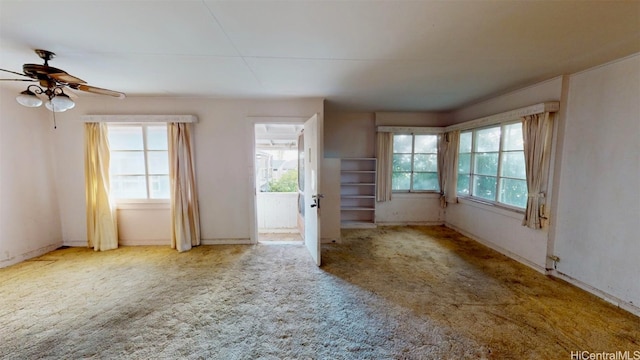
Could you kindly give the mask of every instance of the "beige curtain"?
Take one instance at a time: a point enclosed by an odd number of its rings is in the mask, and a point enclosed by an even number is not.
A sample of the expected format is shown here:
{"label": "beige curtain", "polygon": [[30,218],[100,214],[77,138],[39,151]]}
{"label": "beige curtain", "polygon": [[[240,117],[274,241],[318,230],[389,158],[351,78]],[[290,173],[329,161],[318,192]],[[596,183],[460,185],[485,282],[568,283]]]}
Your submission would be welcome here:
{"label": "beige curtain", "polygon": [[544,204],[544,189],[548,166],[550,151],[553,115],[547,112],[543,113],[523,117],[523,133],[526,176],[528,191],[528,196],[524,219],[522,225],[535,229],[542,228],[542,218],[544,217],[542,205]]}
{"label": "beige curtain", "polygon": [[118,239],[117,224],[115,208],[109,196],[109,165],[110,157],[106,123],[85,123],[85,174],[87,230],[88,246],[101,251],[118,248]]}
{"label": "beige curtain", "polygon": [[377,183],[376,190],[376,201],[381,202],[390,201],[392,193],[392,178],[391,180],[392,173],[393,151],[393,133],[389,132],[378,132],[376,139],[376,156],[377,160],[376,183]]}
{"label": "beige curtain", "polygon": [[172,248],[176,248],[180,252],[189,250],[194,246],[200,245],[200,231],[198,197],[196,184],[193,149],[194,149],[191,134],[191,123],[172,123],[168,125],[169,143],[169,165],[172,229]]}
{"label": "beige curtain", "polygon": [[457,180],[458,158],[458,153],[460,134],[459,130],[444,133],[446,140],[446,150],[443,155],[444,172],[443,170],[444,179],[442,189],[444,197],[441,197],[441,206],[445,208],[447,203],[457,203]]}
{"label": "beige curtain", "polygon": [[441,208],[446,208],[447,204],[445,194],[446,185],[448,181],[447,175],[447,171],[448,163],[446,162],[447,156],[449,149],[448,134],[438,134],[437,155],[437,170],[438,180],[440,191],[440,204]]}

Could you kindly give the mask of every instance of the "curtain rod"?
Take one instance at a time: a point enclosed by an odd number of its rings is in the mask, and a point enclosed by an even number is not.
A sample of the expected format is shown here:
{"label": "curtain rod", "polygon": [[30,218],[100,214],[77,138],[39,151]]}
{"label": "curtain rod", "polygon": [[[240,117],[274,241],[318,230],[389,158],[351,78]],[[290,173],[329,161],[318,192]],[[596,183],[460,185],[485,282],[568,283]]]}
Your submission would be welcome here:
{"label": "curtain rod", "polygon": [[444,132],[444,127],[423,127],[393,126],[379,126],[376,128],[377,132],[390,132],[400,134],[435,134]]}
{"label": "curtain rod", "polygon": [[546,102],[533,105],[505,112],[484,117],[448,126],[443,129],[447,132],[457,130],[465,130],[485,126],[496,124],[512,120],[517,120],[525,116],[547,112],[558,112],[560,103],[557,101],[553,101],[551,102]]}
{"label": "curtain rod", "polygon": [[168,122],[185,123],[194,123],[198,122],[197,116],[193,115],[83,115],[80,119],[84,122],[115,122],[128,123],[126,122],[139,123],[154,122],[159,123]]}

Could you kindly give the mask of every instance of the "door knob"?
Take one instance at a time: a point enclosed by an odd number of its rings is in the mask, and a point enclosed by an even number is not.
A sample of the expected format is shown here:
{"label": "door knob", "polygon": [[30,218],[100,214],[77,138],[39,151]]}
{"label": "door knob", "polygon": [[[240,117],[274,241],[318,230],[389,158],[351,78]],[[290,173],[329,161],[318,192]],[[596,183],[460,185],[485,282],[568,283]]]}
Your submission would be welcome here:
{"label": "door knob", "polygon": [[319,210],[320,206],[320,199],[325,197],[324,196],[323,194],[315,194],[317,195],[312,195],[313,203],[311,204],[310,205],[311,208],[317,207]]}

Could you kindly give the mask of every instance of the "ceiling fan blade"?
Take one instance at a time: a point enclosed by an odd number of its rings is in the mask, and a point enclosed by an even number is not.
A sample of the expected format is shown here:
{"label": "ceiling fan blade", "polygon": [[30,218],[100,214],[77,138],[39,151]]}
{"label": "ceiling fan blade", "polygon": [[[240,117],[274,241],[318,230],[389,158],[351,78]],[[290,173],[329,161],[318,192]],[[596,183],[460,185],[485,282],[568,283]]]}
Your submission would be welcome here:
{"label": "ceiling fan blade", "polygon": [[73,99],[78,99],[79,96],[70,88],[69,87],[65,87],[63,90],[63,93]]}
{"label": "ceiling fan blade", "polygon": [[29,76],[23,73],[21,73],[9,70],[4,69],[0,69],[0,71],[2,71],[10,73],[17,75],[23,76],[25,77],[29,77]]}
{"label": "ceiling fan blade", "polygon": [[35,82],[38,80],[30,79],[0,79],[0,81],[20,81],[31,82]]}
{"label": "ceiling fan blade", "polygon": [[83,91],[102,95],[106,95],[116,97],[121,99],[125,98],[125,94],[123,93],[107,89],[91,86],[83,84],[70,84],[69,86],[74,89]]}
{"label": "ceiling fan blade", "polygon": [[48,75],[55,80],[60,83],[73,84],[83,84],[87,83],[85,81],[67,73],[63,71],[61,72],[52,73],[48,74]]}

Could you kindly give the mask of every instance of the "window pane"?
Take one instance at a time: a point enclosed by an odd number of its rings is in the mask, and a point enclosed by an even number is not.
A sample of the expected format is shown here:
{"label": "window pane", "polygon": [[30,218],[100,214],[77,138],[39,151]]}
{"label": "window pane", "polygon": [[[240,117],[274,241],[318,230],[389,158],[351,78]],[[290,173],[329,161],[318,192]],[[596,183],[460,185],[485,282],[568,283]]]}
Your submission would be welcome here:
{"label": "window pane", "polygon": [[489,175],[496,176],[498,168],[498,153],[480,153],[475,155],[474,160],[474,174]]}
{"label": "window pane", "polygon": [[458,176],[457,183],[457,193],[463,195],[469,195],[470,193],[469,189],[470,189],[469,183],[470,179],[470,175],[463,175],[459,174]]}
{"label": "window pane", "polygon": [[517,150],[523,150],[523,144],[522,123],[513,123],[515,124],[506,125],[504,128],[504,140],[503,149],[504,151]]}
{"label": "window pane", "polygon": [[145,176],[112,176],[110,180],[111,193],[115,198],[126,199],[147,199]]}
{"label": "window pane", "polygon": [[493,201],[497,200],[496,199],[496,188],[497,184],[496,177],[484,176],[473,176],[473,194],[471,195]]}
{"label": "window pane", "polygon": [[512,152],[502,153],[501,177],[502,176],[521,179],[526,179],[525,161],[524,156],[524,152],[520,151]]}
{"label": "window pane", "polygon": [[476,133],[475,152],[492,152],[499,151],[500,139],[501,130],[500,127],[494,127],[492,128],[477,130]]}
{"label": "window pane", "polygon": [[522,208],[526,208],[527,196],[527,186],[525,180],[501,179],[500,199],[499,201],[506,204]]}
{"label": "window pane", "polygon": [[110,150],[143,150],[143,145],[142,128],[133,126],[120,126],[108,125],[108,137]]}
{"label": "window pane", "polygon": [[431,190],[438,191],[439,187],[437,173],[430,172],[426,173],[414,173],[413,178],[413,190],[417,191],[426,190]]}
{"label": "window pane", "polygon": [[410,177],[411,179],[410,173],[397,172],[393,172],[392,175],[392,190],[410,190]]}
{"label": "window pane", "polygon": [[169,174],[168,163],[168,151],[147,151],[148,168],[149,174]]}
{"label": "window pane", "polygon": [[412,135],[394,135],[393,152],[396,153],[411,153],[412,151]]}
{"label": "window pane", "polygon": [[420,171],[437,172],[437,155],[433,154],[425,155],[421,154],[414,156],[414,171]]}
{"label": "window pane", "polygon": [[112,151],[110,159],[110,174],[115,175],[145,175],[144,153],[141,151]]}
{"label": "window pane", "polygon": [[461,174],[470,174],[471,172],[471,163],[470,165],[471,154],[459,154],[458,165],[458,173]]}
{"label": "window pane", "polygon": [[147,150],[168,150],[167,129],[166,125],[155,125],[147,127]]}
{"label": "window pane", "polygon": [[169,182],[169,175],[161,175],[159,176],[150,176],[149,178],[150,194],[150,198],[155,199],[167,199],[170,197]]}
{"label": "window pane", "polygon": [[411,155],[402,155],[394,154],[393,157],[393,171],[411,171]]}
{"label": "window pane", "polygon": [[437,153],[437,135],[415,135],[415,144],[414,153]]}
{"label": "window pane", "polygon": [[472,132],[465,132],[460,134],[459,152],[462,153],[470,153],[471,151],[472,137]]}

